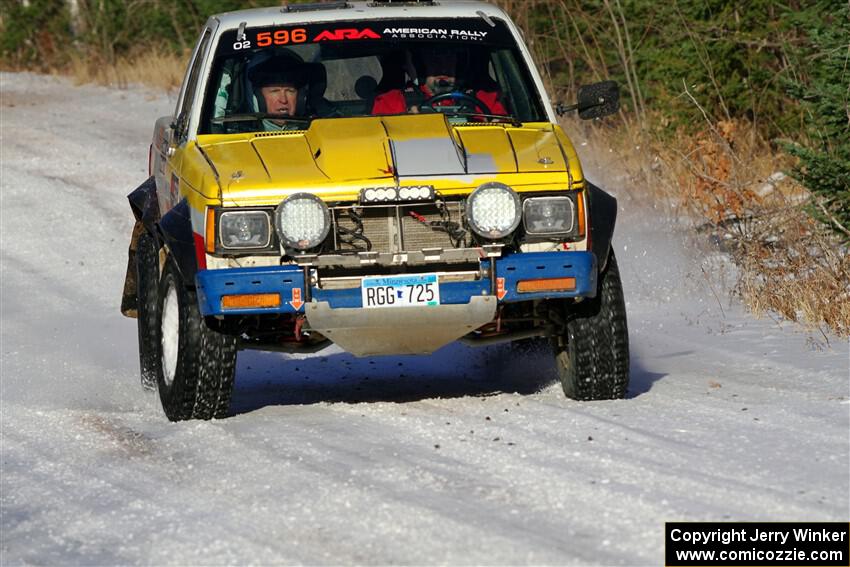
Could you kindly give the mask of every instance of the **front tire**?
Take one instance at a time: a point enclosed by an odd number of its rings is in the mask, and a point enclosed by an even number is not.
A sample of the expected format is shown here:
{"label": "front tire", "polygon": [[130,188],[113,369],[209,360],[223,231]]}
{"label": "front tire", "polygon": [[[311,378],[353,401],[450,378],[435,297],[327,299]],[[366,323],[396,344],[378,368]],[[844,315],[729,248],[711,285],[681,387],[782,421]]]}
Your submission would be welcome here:
{"label": "front tire", "polygon": [[157,388],[156,368],[158,364],[157,312],[158,307],[159,263],[159,249],[154,235],[144,232],[138,237],[135,259],[136,263],[137,301],[137,322],[141,383],[144,390],[153,391]]}
{"label": "front tire", "polygon": [[596,298],[583,300],[568,313],[564,334],[555,338],[554,353],[559,376],[565,395],[576,400],[599,400],[625,398],[629,380],[629,346],[626,313],[620,276],[615,256],[612,251],[606,268],[600,275]]}
{"label": "front tire", "polygon": [[222,418],[227,416],[233,387],[237,351],[235,337],[222,334],[209,328],[200,313],[196,293],[186,287],[173,261],[168,261],[160,283],[159,290],[157,337],[159,342],[157,372],[157,383],[163,408],[170,421]]}

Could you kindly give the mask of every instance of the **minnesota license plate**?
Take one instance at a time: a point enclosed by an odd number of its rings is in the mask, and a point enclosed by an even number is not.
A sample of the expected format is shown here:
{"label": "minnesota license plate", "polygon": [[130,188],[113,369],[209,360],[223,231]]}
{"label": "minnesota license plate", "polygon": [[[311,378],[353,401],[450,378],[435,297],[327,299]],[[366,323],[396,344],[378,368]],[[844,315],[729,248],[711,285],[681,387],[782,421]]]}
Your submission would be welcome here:
{"label": "minnesota license plate", "polygon": [[361,290],[363,308],[371,308],[419,306],[435,306],[440,304],[439,284],[437,274],[418,274],[414,275],[408,275],[373,277],[363,278]]}

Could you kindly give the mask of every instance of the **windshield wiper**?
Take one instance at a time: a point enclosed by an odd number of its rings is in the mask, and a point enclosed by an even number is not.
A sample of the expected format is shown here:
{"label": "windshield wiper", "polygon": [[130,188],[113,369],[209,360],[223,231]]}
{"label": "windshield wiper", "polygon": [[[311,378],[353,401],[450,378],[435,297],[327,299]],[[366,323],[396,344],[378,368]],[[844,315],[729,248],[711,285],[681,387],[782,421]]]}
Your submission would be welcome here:
{"label": "windshield wiper", "polygon": [[516,127],[521,127],[523,123],[511,115],[501,115],[487,114],[475,112],[448,112],[447,115],[465,117],[478,117],[490,119],[495,119],[501,122],[507,122]]}
{"label": "windshield wiper", "polygon": [[257,112],[251,113],[236,114],[220,117],[212,118],[211,122],[215,124],[219,124],[235,122],[255,121],[265,119],[289,121],[309,123],[316,117],[308,116],[294,116],[286,114]]}

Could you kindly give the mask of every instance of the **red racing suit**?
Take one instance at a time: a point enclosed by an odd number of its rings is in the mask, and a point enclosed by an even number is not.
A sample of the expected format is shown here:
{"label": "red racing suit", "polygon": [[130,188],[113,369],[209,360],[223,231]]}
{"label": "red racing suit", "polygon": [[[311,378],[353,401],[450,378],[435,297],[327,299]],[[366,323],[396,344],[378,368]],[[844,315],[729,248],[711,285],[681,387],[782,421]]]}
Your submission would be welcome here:
{"label": "red racing suit", "polygon": [[[403,90],[399,89],[394,89],[376,96],[372,110],[372,115],[402,114],[408,112],[408,103]],[[489,107],[493,115],[508,115],[507,110],[499,100],[499,92],[480,90],[475,92],[474,96]],[[426,86],[422,85],[419,89],[426,100],[434,96]],[[446,100],[436,103],[436,106],[448,106],[454,104],[450,98]]]}

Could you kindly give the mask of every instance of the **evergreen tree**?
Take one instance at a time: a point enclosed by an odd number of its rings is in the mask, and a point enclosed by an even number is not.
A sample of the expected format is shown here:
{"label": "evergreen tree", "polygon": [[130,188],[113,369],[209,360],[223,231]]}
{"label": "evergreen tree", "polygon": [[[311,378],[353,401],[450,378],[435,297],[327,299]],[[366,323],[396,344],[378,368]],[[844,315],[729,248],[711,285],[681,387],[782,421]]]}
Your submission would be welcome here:
{"label": "evergreen tree", "polygon": [[786,144],[788,151],[800,160],[792,174],[813,193],[813,201],[810,205],[811,214],[842,236],[844,240],[850,240],[850,5],[846,2],[841,8],[808,30],[810,39],[801,53],[800,66],[808,74],[789,84],[789,92],[800,99],[803,108],[808,141],[804,144]]}

